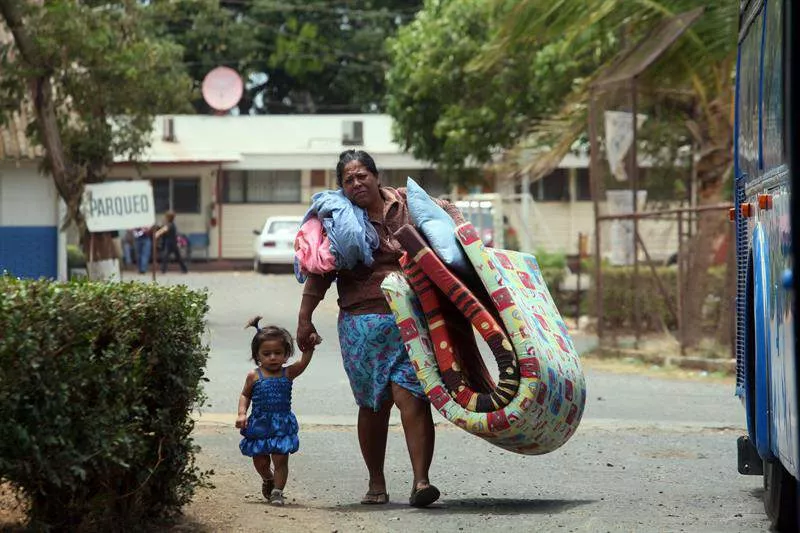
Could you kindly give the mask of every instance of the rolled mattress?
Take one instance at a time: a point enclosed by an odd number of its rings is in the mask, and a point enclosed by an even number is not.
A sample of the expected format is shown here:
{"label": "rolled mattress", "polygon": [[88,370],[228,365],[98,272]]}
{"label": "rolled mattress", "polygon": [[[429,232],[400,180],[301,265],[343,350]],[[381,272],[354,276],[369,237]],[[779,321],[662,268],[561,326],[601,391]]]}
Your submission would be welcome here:
{"label": "rolled mattress", "polygon": [[[405,275],[394,272],[384,280],[382,288],[394,315],[418,378],[432,404],[448,420],[468,432],[509,451],[532,455],[550,452],[564,444],[575,432],[582,416],[586,398],[585,380],[578,355],[564,323],[545,284],[534,255],[485,247],[473,226],[467,222],[456,229],[456,236],[483,287],[472,287],[473,292],[488,293],[493,313],[474,314],[483,322],[472,322],[476,330],[501,331],[503,338],[495,341],[506,347],[510,344],[513,357],[510,367],[518,384],[500,408],[483,412],[474,409],[474,403],[465,405],[457,401],[458,391],[449,389],[442,377],[425,312],[420,300]],[[420,259],[431,249],[423,246],[412,256],[409,252],[404,259],[406,272],[423,272],[457,307],[475,305],[476,298],[464,298],[463,290],[470,291],[470,286],[460,286],[458,291],[453,291],[452,274],[442,271],[434,261]],[[495,324],[492,315],[499,316],[501,324]]]}

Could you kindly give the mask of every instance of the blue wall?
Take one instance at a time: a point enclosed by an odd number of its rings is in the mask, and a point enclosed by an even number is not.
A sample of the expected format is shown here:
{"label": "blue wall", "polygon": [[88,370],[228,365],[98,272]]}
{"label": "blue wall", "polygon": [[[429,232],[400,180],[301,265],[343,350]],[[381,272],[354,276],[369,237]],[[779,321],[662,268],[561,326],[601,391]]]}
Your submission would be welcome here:
{"label": "blue wall", "polygon": [[4,270],[17,277],[32,278],[46,277],[51,278],[57,278],[57,253],[58,231],[56,226],[0,226],[0,275]]}

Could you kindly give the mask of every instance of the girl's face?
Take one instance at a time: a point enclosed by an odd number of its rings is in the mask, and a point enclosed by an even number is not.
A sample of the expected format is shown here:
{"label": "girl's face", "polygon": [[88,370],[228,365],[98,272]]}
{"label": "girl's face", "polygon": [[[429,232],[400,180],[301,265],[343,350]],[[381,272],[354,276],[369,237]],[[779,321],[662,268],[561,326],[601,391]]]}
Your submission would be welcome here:
{"label": "girl's face", "polygon": [[262,342],[259,348],[257,356],[259,366],[273,372],[279,371],[288,359],[283,341],[279,339],[269,339]]}

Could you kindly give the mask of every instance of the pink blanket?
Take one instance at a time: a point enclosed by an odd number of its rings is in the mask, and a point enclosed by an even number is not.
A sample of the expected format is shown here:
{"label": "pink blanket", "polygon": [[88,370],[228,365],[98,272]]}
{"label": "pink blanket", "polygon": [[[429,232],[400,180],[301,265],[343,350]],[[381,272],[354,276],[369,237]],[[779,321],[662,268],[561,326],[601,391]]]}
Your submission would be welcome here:
{"label": "pink blanket", "polygon": [[308,275],[309,273],[322,274],[336,270],[336,262],[331,250],[330,242],[319,219],[311,216],[300,228],[297,234],[294,245],[296,258],[299,264],[300,270],[303,275]]}

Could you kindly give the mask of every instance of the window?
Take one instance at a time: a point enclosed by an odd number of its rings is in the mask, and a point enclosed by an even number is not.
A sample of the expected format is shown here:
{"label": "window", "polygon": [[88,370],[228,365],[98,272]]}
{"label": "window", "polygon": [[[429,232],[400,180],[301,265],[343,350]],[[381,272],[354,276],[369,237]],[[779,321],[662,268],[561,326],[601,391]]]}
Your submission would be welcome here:
{"label": "window", "polygon": [[774,168],[784,163],[783,113],[784,109],[783,94],[783,67],[782,45],[784,41],[783,36],[783,2],[767,2],[767,17],[764,53],[763,92],[763,104],[762,115],[763,119],[762,140],[764,171]]}
{"label": "window", "polygon": [[569,190],[569,180],[568,169],[558,168],[546,176],[530,185],[530,191],[535,201],[553,202],[558,201],[569,201],[570,197]]}
{"label": "window", "polygon": [[225,171],[224,176],[224,183],[223,198],[225,203],[301,203],[301,172],[297,170],[257,170],[255,171]]}
{"label": "window", "polygon": [[363,121],[343,121],[343,126],[342,145],[347,146],[360,146],[364,144],[363,127]]}
{"label": "window", "polygon": [[171,209],[177,213],[200,213],[200,203],[201,198],[199,178],[157,178],[151,179],[153,188],[155,208],[157,213],[163,213]]}
{"label": "window", "polygon": [[739,129],[737,142],[738,154],[738,174],[754,177],[758,171],[759,133],[758,125],[759,119],[759,89],[760,55],[763,21],[763,11],[761,11],[750,26],[746,35],[740,46],[740,64],[738,84],[738,125]]}
{"label": "window", "polygon": [[592,201],[590,174],[588,168],[578,168],[576,171],[576,201]]}
{"label": "window", "polygon": [[324,170],[311,170],[311,187],[320,188],[327,187],[327,172]]}

